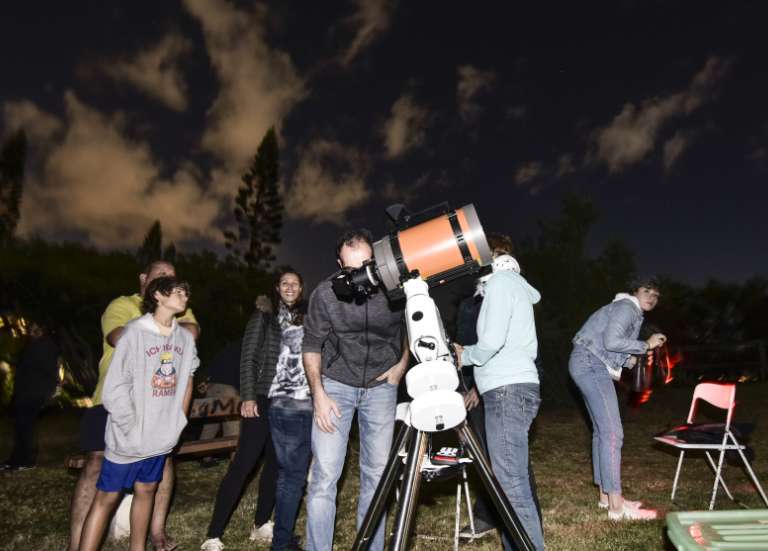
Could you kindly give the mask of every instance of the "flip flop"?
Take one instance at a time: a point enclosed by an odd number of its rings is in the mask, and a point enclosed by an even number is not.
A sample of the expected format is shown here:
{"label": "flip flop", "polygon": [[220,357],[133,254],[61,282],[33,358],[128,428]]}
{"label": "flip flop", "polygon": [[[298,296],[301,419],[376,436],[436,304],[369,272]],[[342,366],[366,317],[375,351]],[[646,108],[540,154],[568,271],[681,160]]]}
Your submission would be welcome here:
{"label": "flip flop", "polygon": [[165,537],[163,542],[159,544],[152,540],[152,547],[153,551],[173,551],[178,548],[178,543],[171,538]]}

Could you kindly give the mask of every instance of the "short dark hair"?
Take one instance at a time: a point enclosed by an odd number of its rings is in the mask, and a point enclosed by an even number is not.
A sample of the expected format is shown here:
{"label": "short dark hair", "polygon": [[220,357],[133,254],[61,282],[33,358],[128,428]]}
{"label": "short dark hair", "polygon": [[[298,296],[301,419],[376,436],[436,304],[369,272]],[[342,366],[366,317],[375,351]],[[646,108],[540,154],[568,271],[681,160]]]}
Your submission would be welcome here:
{"label": "short dark hair", "polygon": [[630,289],[631,293],[635,293],[638,289],[643,288],[651,289],[655,290],[661,295],[661,287],[659,281],[657,277],[652,275],[642,275],[644,276],[639,276],[632,280]]}
{"label": "short dark hair", "polygon": [[339,259],[341,249],[345,246],[352,246],[361,241],[372,247],[373,241],[372,234],[368,229],[362,228],[355,229],[350,229],[344,232],[338,239],[336,245],[336,255]]}
{"label": "short dark hair", "polygon": [[150,274],[152,272],[153,268],[160,264],[165,264],[173,268],[173,264],[167,260],[158,259],[150,262],[146,265],[144,267],[140,273],[146,275]]}
{"label": "short dark hair", "polygon": [[142,300],[142,311],[146,313],[154,313],[158,305],[157,299],[154,296],[156,292],[160,292],[163,296],[170,296],[175,289],[180,289],[184,290],[187,296],[190,297],[190,287],[188,283],[175,277],[166,276],[153,279],[146,287]]}
{"label": "short dark hair", "polygon": [[503,254],[514,255],[514,246],[511,237],[505,234],[491,232],[487,234],[487,241],[493,255],[494,254],[498,253]]}

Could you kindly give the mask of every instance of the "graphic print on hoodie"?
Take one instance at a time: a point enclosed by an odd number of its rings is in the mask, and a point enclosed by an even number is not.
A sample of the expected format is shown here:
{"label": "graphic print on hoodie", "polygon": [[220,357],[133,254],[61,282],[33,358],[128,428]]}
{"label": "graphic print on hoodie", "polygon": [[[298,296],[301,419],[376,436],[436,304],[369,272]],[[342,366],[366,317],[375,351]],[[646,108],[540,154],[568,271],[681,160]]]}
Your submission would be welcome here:
{"label": "graphic print on hoodie", "polygon": [[171,332],[168,336],[162,336],[151,314],[147,314],[125,325],[125,331],[118,342],[107,373],[103,393],[103,403],[109,414],[105,437],[106,448],[104,457],[116,463],[128,463],[169,453],[177,443],[180,435],[187,422],[183,406],[184,397],[192,376],[199,365],[194,340],[189,332],[182,328],[174,321]]}

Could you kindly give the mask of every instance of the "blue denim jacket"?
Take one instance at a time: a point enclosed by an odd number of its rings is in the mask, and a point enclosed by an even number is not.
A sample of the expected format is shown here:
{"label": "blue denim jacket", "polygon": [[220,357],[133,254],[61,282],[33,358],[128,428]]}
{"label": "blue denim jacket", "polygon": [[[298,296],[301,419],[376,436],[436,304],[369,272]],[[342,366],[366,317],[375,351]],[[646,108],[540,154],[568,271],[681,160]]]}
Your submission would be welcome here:
{"label": "blue denim jacket", "polygon": [[637,340],[643,320],[643,313],[630,298],[622,298],[602,307],[591,315],[572,340],[574,344],[582,346],[603,362],[611,376],[616,380],[620,377],[622,367],[626,366],[631,354],[644,354],[647,350],[648,346],[646,342]]}

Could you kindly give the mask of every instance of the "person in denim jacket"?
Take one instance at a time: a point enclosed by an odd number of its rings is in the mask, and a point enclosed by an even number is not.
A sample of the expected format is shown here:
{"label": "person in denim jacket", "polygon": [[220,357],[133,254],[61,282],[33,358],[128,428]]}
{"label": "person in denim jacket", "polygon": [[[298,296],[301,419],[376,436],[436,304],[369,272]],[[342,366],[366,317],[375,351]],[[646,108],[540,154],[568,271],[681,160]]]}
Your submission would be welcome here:
{"label": "person in denim jacket", "polygon": [[634,519],[656,519],[656,511],[642,508],[640,502],[627,500],[622,497],[620,473],[623,432],[614,380],[619,380],[622,368],[632,368],[636,362],[636,357],[662,345],[667,338],[661,333],[654,334],[646,341],[638,340],[644,312],[650,311],[657,305],[659,297],[658,284],[650,278],[637,283],[632,294],[618,293],[613,302],[602,307],[592,314],[573,339],[574,346],[569,362],[569,372],[583,396],[593,427],[592,450],[594,481],[600,490],[599,507],[608,509],[611,520]]}

